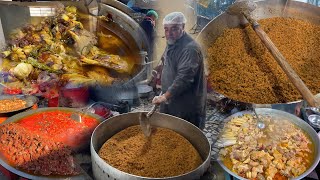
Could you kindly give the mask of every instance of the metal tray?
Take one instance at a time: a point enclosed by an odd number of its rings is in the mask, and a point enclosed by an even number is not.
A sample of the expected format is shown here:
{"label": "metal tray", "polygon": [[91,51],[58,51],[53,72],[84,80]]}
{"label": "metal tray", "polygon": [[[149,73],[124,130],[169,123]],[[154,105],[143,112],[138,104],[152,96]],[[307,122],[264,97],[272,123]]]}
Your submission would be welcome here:
{"label": "metal tray", "polygon": [[5,111],[1,111],[0,109],[0,114],[3,114],[12,113],[24,110],[30,108],[38,102],[38,98],[34,96],[28,95],[1,95],[0,98],[0,100],[4,100],[8,99],[9,100],[15,98],[16,98],[26,101],[26,105],[25,106],[18,109],[9,110]]}

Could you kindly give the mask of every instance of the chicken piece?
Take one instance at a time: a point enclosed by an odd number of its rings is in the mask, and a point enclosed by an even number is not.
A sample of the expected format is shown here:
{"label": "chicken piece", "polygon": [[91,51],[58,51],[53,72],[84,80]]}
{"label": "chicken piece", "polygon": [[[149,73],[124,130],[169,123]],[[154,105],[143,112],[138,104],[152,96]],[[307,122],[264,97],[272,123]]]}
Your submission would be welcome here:
{"label": "chicken piece", "polygon": [[55,64],[62,64],[63,58],[60,56],[56,54],[54,55],[50,54],[48,59],[46,60],[52,62]]}
{"label": "chicken piece", "polygon": [[53,43],[52,45],[51,43],[50,50],[51,51],[57,53],[55,54],[59,54],[64,53],[62,54],[66,53],[66,50],[62,43]]}
{"label": "chicken piece", "polygon": [[248,158],[244,161],[243,162],[244,164],[248,164],[251,160],[252,159]]}
{"label": "chicken piece", "polygon": [[244,161],[246,159],[250,152],[241,150],[234,150],[230,153],[230,157],[236,159],[240,161]]}
{"label": "chicken piece", "polygon": [[3,60],[2,58],[2,62],[0,59],[0,71],[8,71],[12,68],[13,68],[19,64],[19,62],[15,62],[8,60],[10,59],[5,58]]}
{"label": "chicken piece", "polygon": [[258,180],[266,180],[266,179],[262,174],[258,174],[257,177]]}
{"label": "chicken piece", "polygon": [[255,178],[254,179],[257,177],[258,173],[254,171],[252,171],[251,174],[251,178]]}
{"label": "chicken piece", "polygon": [[291,170],[294,177],[298,176],[305,172],[306,171],[306,167],[304,165],[300,164],[298,167],[294,168],[291,169],[293,170]]}
{"label": "chicken piece", "polygon": [[267,180],[270,180],[268,179],[272,180],[275,175],[278,171],[276,167],[272,164],[271,163],[267,169],[266,168],[265,175],[267,176]]}
{"label": "chicken piece", "polygon": [[258,144],[257,140],[253,139],[250,141],[249,140],[248,148],[245,148],[250,151],[250,152],[257,149]]}
{"label": "chicken piece", "polygon": [[15,61],[24,60],[26,59],[26,57],[25,53],[24,53],[22,48],[14,46],[12,48],[12,53],[10,54],[11,60]]}
{"label": "chicken piece", "polygon": [[94,65],[102,66],[107,68],[112,69],[120,73],[130,73],[132,69],[126,61],[120,58],[120,56],[116,55],[108,55],[101,57],[98,59],[90,59],[83,56],[81,56],[81,59],[80,59],[83,64]]}
{"label": "chicken piece", "polygon": [[115,79],[111,77],[110,76],[108,72],[105,68],[97,66],[92,68],[91,69],[91,70],[86,72],[86,73],[89,78],[94,79],[101,85],[111,85]]}
{"label": "chicken piece", "polygon": [[269,162],[265,159],[261,159],[260,162],[264,167],[268,167],[269,166]]}
{"label": "chicken piece", "polygon": [[240,174],[242,173],[246,173],[251,170],[250,169],[251,167],[247,164],[239,163],[234,165],[234,169]]}
{"label": "chicken piece", "polygon": [[280,173],[285,176],[291,178],[289,177],[293,177],[291,171],[292,167],[288,166],[286,166],[284,170],[280,170]]}
{"label": "chicken piece", "polygon": [[267,154],[263,151],[253,151],[251,154],[251,159],[254,160],[259,160]]}
{"label": "chicken piece", "polygon": [[63,69],[65,71],[68,73],[84,74],[84,70],[77,59],[75,57],[66,55],[62,55],[61,57],[63,58],[62,61],[64,66]]}
{"label": "chicken piece", "polygon": [[229,152],[225,149],[222,149],[221,148],[220,153],[222,156],[226,156],[228,153]]}
{"label": "chicken piece", "polygon": [[239,162],[239,161],[233,158],[231,158],[231,160],[233,164],[234,165],[241,162]]}
{"label": "chicken piece", "polygon": [[28,45],[23,48],[23,52],[27,55],[28,55],[35,49],[35,45]]}
{"label": "chicken piece", "polygon": [[259,173],[263,173],[263,167],[264,166],[260,165],[256,167],[255,166],[255,170]]}
{"label": "chicken piece", "polygon": [[275,159],[275,161],[274,159],[272,163],[276,166],[276,169],[277,167],[280,171],[281,170],[285,168],[285,163],[281,160],[283,159]]}
{"label": "chicken piece", "polygon": [[309,152],[310,150],[308,146],[309,143],[305,141],[303,141],[297,144],[297,145],[302,151],[306,151]]}
{"label": "chicken piece", "polygon": [[[100,47],[105,50],[112,53],[118,53],[120,48],[122,49],[127,47],[120,38],[117,37],[113,35],[107,35],[101,32],[102,33],[97,33],[98,37],[99,37],[98,40],[99,47]],[[240,127],[236,127],[239,129],[240,129]],[[126,50],[125,48],[124,50]],[[235,127],[234,125],[233,127]]]}
{"label": "chicken piece", "polygon": [[293,158],[288,160],[286,164],[289,166],[294,167],[295,167],[300,164],[302,163],[302,157],[295,157]]}
{"label": "chicken piece", "polygon": [[71,35],[71,36],[75,43],[74,46],[77,52],[81,52],[82,51],[84,47],[91,46],[97,44],[97,42],[96,38],[93,33],[90,32],[86,30],[80,30],[80,32],[78,33],[73,32],[75,31],[69,30],[68,29],[68,34]]}
{"label": "chicken piece", "polygon": [[46,44],[51,45],[53,43],[51,33],[50,35],[47,31],[43,30],[40,32],[40,36],[43,41],[45,41]]}
{"label": "chicken piece", "polygon": [[268,153],[264,153],[264,156],[260,157],[259,159],[261,163],[264,167],[268,167],[271,163],[274,158]]}
{"label": "chicken piece", "polygon": [[283,156],[288,159],[290,159],[294,157],[295,153],[291,150],[291,151],[284,152]]}
{"label": "chicken piece", "polygon": [[274,158],[277,159],[282,159],[282,155],[279,151],[275,150],[274,149],[273,154]]}
{"label": "chicken piece", "polygon": [[249,165],[255,167],[255,166],[259,166],[259,162],[256,162],[252,160],[249,162]]}
{"label": "chicken piece", "polygon": [[94,84],[96,83],[95,79],[92,79],[88,77],[78,74],[72,73],[74,74],[63,74],[61,77],[62,80],[67,80],[65,81],[71,82],[75,84],[82,84],[89,85]]}
{"label": "chicken piece", "polygon": [[251,178],[256,178],[258,175],[258,173],[263,173],[263,167],[264,166],[260,165],[256,167],[253,167],[251,173]]}

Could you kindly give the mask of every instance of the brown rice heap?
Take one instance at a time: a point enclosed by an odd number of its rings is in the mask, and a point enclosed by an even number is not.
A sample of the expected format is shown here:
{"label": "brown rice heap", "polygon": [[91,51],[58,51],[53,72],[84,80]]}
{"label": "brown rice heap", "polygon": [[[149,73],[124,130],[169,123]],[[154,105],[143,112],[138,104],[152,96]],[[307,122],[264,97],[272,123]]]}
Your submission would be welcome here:
{"label": "brown rice heap", "polygon": [[[214,90],[225,95],[230,98],[245,102],[265,104],[280,103],[284,103],[302,99],[300,94],[289,80],[286,75],[271,54],[265,47],[250,25],[243,28],[226,29],[223,33],[212,45],[208,50],[208,60],[210,72],[209,81]],[[312,24],[308,22],[291,18],[277,18],[259,20],[261,26],[300,77],[311,91],[315,94],[320,92],[320,26]]]}
{"label": "brown rice heap", "polygon": [[171,130],[157,127],[152,130],[151,136],[147,139],[142,132],[140,126],[136,125],[127,128],[118,133],[106,141],[99,151],[99,156],[112,166],[122,171],[139,176],[158,178],[168,177],[180,175],[191,171],[197,168],[203,162],[199,154],[189,141],[179,134]]}

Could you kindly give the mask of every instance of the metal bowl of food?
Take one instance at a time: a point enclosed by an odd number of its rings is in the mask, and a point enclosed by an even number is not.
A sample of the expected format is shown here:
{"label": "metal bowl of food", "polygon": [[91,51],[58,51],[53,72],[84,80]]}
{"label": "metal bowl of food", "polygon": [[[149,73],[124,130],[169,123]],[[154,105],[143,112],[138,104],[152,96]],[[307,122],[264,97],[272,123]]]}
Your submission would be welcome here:
{"label": "metal bowl of food", "polygon": [[110,118],[106,121],[100,124],[95,130],[91,138],[91,152],[92,164],[93,172],[95,179],[140,179],[179,179],[183,180],[188,179],[199,179],[207,170],[210,164],[210,145],[207,139],[200,129],[199,129],[190,123],[182,119],[172,116],[160,113],[156,113],[152,116],[150,120],[153,127],[166,128],[175,132],[179,134],[189,141],[198,152],[203,162],[195,169],[191,171],[177,176],[161,178],[157,178],[145,177],[131,174],[120,170],[112,166],[101,158],[98,153],[105,142],[121,131],[128,128],[139,124],[139,117],[142,112],[137,112],[131,113],[124,114]]}
{"label": "metal bowl of food", "polygon": [[[296,180],[303,178],[312,172],[316,167],[320,160],[320,139],[315,131],[308,123],[293,115],[282,111],[265,108],[256,108],[257,113],[266,125],[265,129],[258,129],[257,124],[257,120],[250,111],[245,111],[239,112],[228,117],[224,120],[226,124],[221,136],[221,140],[225,145],[227,141],[229,144],[222,148],[220,151],[221,158],[219,162],[223,169],[233,176],[239,179],[247,179],[263,177],[267,179],[270,178],[288,178]],[[294,168],[292,167],[297,161],[301,161]],[[244,132],[250,129],[250,132]],[[251,146],[255,148],[250,150]]]}
{"label": "metal bowl of food", "polygon": [[7,114],[11,115],[27,109],[30,108],[38,102],[38,98],[34,96],[28,95],[1,95],[0,98],[0,114]]}
{"label": "metal bowl of food", "polygon": [[[0,164],[10,171],[20,176],[30,179],[38,179],[42,180],[57,179],[84,179],[87,177],[82,172],[78,164],[74,158],[73,154],[88,147],[91,135],[94,129],[103,119],[97,115],[89,113],[84,113],[72,108],[42,108],[40,109],[27,111],[8,118],[0,127],[0,135],[1,143],[0,154],[1,152]],[[72,118],[72,114],[79,114],[81,117],[81,123]]]}
{"label": "metal bowl of food", "polygon": [[308,116],[308,120],[311,126],[315,128],[320,128],[320,115],[316,114],[313,114]]}
{"label": "metal bowl of food", "polygon": [[[129,95],[128,99],[132,99],[139,95],[135,90],[135,83],[146,79],[147,66],[150,72],[150,66],[146,65],[146,61],[152,60],[147,57],[151,50],[144,31],[135,20],[128,15],[113,7],[102,3],[97,7],[87,9],[84,2],[65,2],[44,2],[28,3],[0,2],[0,15],[4,32],[4,44],[8,45],[5,50],[6,55],[5,58],[0,57],[1,62],[3,67],[2,71],[7,72],[13,68],[17,69],[14,76],[20,76],[19,65],[25,65],[29,67],[29,72],[22,75],[28,76],[27,81],[36,80],[36,85],[43,87],[47,79],[39,79],[41,72],[50,71],[54,80],[63,80],[69,82],[88,85],[93,92],[91,98],[98,101],[116,102],[125,98],[127,98],[116,94],[125,94],[124,89],[130,89],[134,95]],[[81,30],[76,33],[68,31],[69,35],[63,38],[59,43],[65,44],[60,48],[69,46],[66,54],[72,59],[65,61],[48,63],[44,66],[38,66],[41,60],[37,61],[38,65],[32,66],[20,63],[2,63],[7,62],[14,61],[10,54],[12,42],[16,43],[11,32],[18,27],[21,30],[31,28],[30,34],[37,34],[34,27],[39,25],[43,22],[48,21],[46,29],[54,30],[50,23],[59,19],[60,17],[64,17],[66,21],[75,21],[67,24],[71,26],[66,29],[70,29],[76,24]],[[29,7],[35,8],[37,12],[42,6],[53,10],[48,14],[43,14],[35,15],[31,13]],[[24,78],[12,78],[12,82],[6,82],[6,85],[14,83],[18,83],[21,88],[26,88],[22,80]],[[58,50],[49,54],[60,57],[62,51]],[[14,22],[11,18],[16,16],[23,17]],[[25,44],[18,44],[16,48],[23,48]],[[23,41],[32,46],[35,43]],[[90,55],[94,50],[96,54],[94,57]],[[38,58],[43,58],[39,53],[35,56]],[[35,74],[31,73],[33,68],[37,70]],[[46,67],[48,70],[41,69],[38,67]],[[47,83],[49,87],[55,83]],[[81,54],[81,61],[77,61]],[[27,60],[34,60],[27,56]],[[52,69],[58,65],[57,70]],[[55,47],[58,43],[52,43]],[[88,10],[92,14],[87,14]],[[18,38],[19,43],[22,38]],[[47,45],[45,42],[41,45]],[[74,15],[74,19],[70,17]],[[68,58],[60,58],[65,60]]]}
{"label": "metal bowl of food", "polygon": [[[264,58],[267,53],[260,41],[255,34],[253,30],[246,26],[248,22],[243,16],[237,16],[231,15],[225,12],[218,16],[205,26],[197,38],[206,54],[206,60],[210,67],[209,77],[212,72],[212,79],[207,84],[211,84],[212,88],[226,97],[239,102],[243,102],[251,104],[260,104],[269,107],[275,106],[275,108],[293,112],[296,104],[302,99],[299,93],[289,81],[285,81],[285,75],[275,60],[266,62]],[[311,4],[295,1],[257,0],[257,9],[252,12],[253,17],[259,20],[262,20],[261,25],[269,34],[275,31],[268,28],[271,27],[266,25],[270,18],[275,21],[279,22],[283,19],[297,20],[297,22],[309,23],[315,26],[320,25],[320,8]],[[315,80],[318,76],[312,75],[309,69],[303,72],[298,72],[301,68],[293,67],[302,79],[306,82],[306,77],[312,81],[305,84],[311,89],[314,94],[320,93],[317,88],[313,86]],[[276,43],[281,52],[286,56],[287,60],[293,59],[292,52],[302,50],[296,43],[291,47],[284,50],[280,43]],[[287,29],[295,28],[293,23],[283,26],[287,30],[282,33],[278,33],[279,37],[282,37],[293,31]],[[213,46],[219,48],[217,43],[220,42],[223,50],[230,48],[230,53],[223,51],[213,51]],[[227,39],[226,34],[233,32],[239,36],[241,40],[233,38]],[[224,86],[218,86],[216,82],[222,79]],[[219,62],[213,68],[209,61]],[[218,54],[220,52],[224,52],[218,57],[213,59],[214,54]],[[256,57],[255,61],[249,62],[246,57],[254,59]],[[224,58],[229,58],[230,62],[220,60]],[[289,63],[293,66],[297,65],[297,61]],[[231,78],[235,79],[236,85],[231,82]],[[271,88],[268,82],[275,83]],[[274,42],[277,42],[276,38],[271,38]],[[276,69],[277,72],[268,73]],[[289,38],[295,39],[293,35]],[[234,47],[240,48],[236,51]],[[309,60],[313,58],[311,54]],[[274,99],[268,97],[271,93],[270,97],[274,97]],[[260,63],[259,58],[263,60]],[[245,77],[241,76],[246,73]],[[309,43],[310,47],[314,47]],[[305,63],[311,65],[313,63]],[[242,48],[247,50],[242,51]],[[238,27],[245,27],[243,29]],[[238,42],[244,42],[243,44]]]}

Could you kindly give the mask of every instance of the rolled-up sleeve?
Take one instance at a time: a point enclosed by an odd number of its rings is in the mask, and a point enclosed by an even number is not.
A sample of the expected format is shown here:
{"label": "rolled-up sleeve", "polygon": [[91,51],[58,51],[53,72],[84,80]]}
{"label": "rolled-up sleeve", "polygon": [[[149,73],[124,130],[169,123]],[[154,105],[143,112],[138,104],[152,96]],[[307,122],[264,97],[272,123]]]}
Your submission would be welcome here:
{"label": "rolled-up sleeve", "polygon": [[172,97],[180,95],[183,92],[191,87],[194,81],[201,62],[201,58],[200,51],[199,53],[196,49],[190,48],[188,48],[183,50],[179,58],[177,68],[177,74],[174,80],[172,85],[168,88],[168,92],[170,93]]}

